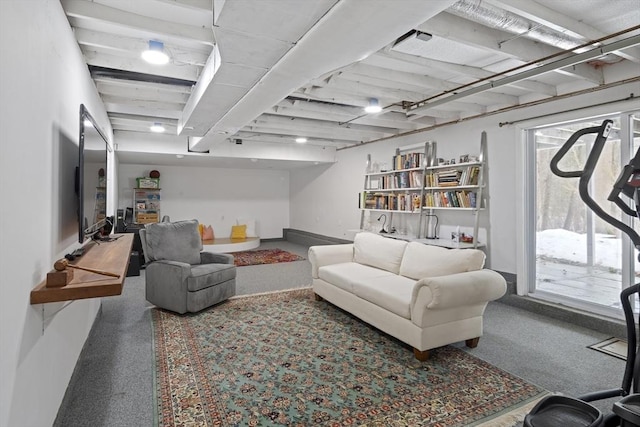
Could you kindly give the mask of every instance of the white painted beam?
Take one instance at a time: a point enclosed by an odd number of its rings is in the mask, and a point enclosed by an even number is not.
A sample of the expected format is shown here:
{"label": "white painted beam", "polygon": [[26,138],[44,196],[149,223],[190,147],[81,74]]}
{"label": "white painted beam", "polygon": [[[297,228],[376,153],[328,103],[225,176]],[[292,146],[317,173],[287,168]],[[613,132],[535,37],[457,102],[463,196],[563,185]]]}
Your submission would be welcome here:
{"label": "white painted beam", "polygon": [[156,19],[145,16],[127,12],[100,4],[95,2],[84,0],[60,0],[67,16],[84,20],[89,20],[107,23],[132,30],[170,37],[179,39],[196,40],[202,43],[210,45],[214,44],[213,32],[211,28],[205,28]]}
{"label": "white painted beam", "polygon": [[118,102],[120,100],[115,100],[111,102],[103,100],[105,108],[109,114],[116,113],[147,116],[151,117],[179,119],[182,111],[175,109],[165,109],[157,108],[157,106],[152,106],[147,103],[139,104]]}
{"label": "white painted beam", "polygon": [[297,129],[305,129],[309,128],[314,129],[328,130],[337,129],[348,129],[360,132],[368,132],[373,134],[384,133],[389,135],[398,133],[398,129],[393,129],[385,127],[374,126],[352,123],[341,123],[325,120],[317,120],[304,118],[286,117],[268,114],[263,114],[253,121],[256,123],[269,123],[270,125],[291,127]]}
{"label": "white painted beam", "polygon": [[[383,47],[403,33],[454,3],[454,0],[410,1],[406,0],[401,2],[377,2],[375,8],[366,2],[352,1],[340,1],[327,11],[309,31],[276,63],[269,70],[234,106],[222,116],[213,121],[213,125],[207,134],[198,144],[202,147],[207,147],[225,139],[225,134],[234,133],[244,125],[303,85],[314,77],[358,61]],[[357,17],[358,24],[355,32],[354,21]]]}
{"label": "white painted beam", "polygon": [[[463,43],[481,47],[529,62],[561,52],[563,50],[524,38],[513,38],[512,34],[485,26],[457,16],[444,12],[433,18],[416,29]],[[563,70],[564,73],[569,73],[576,77],[582,78],[600,85],[603,81],[602,73],[584,64],[577,64],[569,69]]]}
{"label": "white painted beam", "polygon": [[243,131],[290,136],[293,137],[300,136],[304,136],[308,138],[336,139],[357,142],[365,140],[370,140],[387,136],[381,133],[377,134],[369,134],[355,132],[348,130],[330,130],[308,129],[304,129],[304,135],[300,135],[300,131],[290,128],[269,126],[268,123],[264,123],[256,124],[252,123],[242,128]]}
{"label": "white painted beam", "polygon": [[106,88],[123,88],[126,90],[132,90],[138,88],[151,91],[156,90],[163,93],[168,93],[181,94],[188,97],[191,92],[191,86],[174,85],[161,83],[140,81],[106,77],[97,77],[93,79],[96,84]]}
{"label": "white painted beam", "polygon": [[188,94],[165,91],[158,89],[152,89],[141,87],[130,88],[121,86],[107,85],[101,83],[97,83],[96,86],[101,96],[110,96],[114,99],[134,99],[138,101],[144,101],[168,103],[180,105],[184,106],[188,99]]}
{"label": "white painted beam", "polygon": [[640,35],[636,35],[625,39],[578,54],[543,65],[537,68],[499,79],[453,94],[428,102],[423,105],[411,110],[412,113],[419,114],[426,111],[431,107],[445,104],[454,100],[459,99],[507,84],[510,82],[524,79],[569,66],[593,59],[615,50],[622,49],[628,46],[635,46],[640,44]]}
{"label": "white painted beam", "polygon": [[[357,114],[340,114],[327,111],[323,112],[318,109],[300,107],[299,104],[309,104],[301,102],[294,106],[283,102],[269,110],[269,113],[283,116],[304,118],[320,120],[327,120],[337,122],[344,122],[349,121],[356,124],[384,127],[394,129],[399,129],[412,130],[416,126],[406,121],[406,116],[398,113],[390,113],[373,117],[371,115],[364,113],[362,109],[357,109]],[[389,115],[394,114],[394,116]]]}
{"label": "white painted beam", "polygon": [[[148,40],[123,36],[80,28],[75,28],[74,33],[79,44],[85,49],[103,52],[113,55],[134,58],[139,58],[142,52],[148,49]],[[194,65],[199,67],[203,67],[211,50],[211,46],[201,44],[197,44],[192,48],[186,48],[181,46],[164,43],[165,52],[169,55],[171,63],[178,65]]]}
{"label": "white painted beam", "polygon": [[84,48],[83,53],[86,62],[90,65],[147,74],[174,78],[191,81],[197,81],[200,73],[201,68],[191,65],[182,65],[168,64],[161,66],[150,64],[140,58],[129,58],[101,53]]}

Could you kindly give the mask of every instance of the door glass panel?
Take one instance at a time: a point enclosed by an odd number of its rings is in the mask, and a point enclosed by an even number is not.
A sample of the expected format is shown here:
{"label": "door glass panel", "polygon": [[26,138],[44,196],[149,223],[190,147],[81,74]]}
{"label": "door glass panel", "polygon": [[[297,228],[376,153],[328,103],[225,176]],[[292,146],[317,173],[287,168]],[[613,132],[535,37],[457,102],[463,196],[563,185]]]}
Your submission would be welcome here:
{"label": "door glass panel", "polygon": [[[622,233],[594,214],[581,199],[578,190],[578,178],[561,178],[552,173],[549,166],[552,158],[572,134],[578,130],[589,127],[598,127],[603,119],[561,125],[535,130],[537,180],[536,185],[536,290],[566,298],[579,300],[586,303],[615,308],[620,308],[619,295],[622,288],[623,261],[622,250]],[[628,163],[629,159],[621,160],[620,119],[612,117],[614,124],[590,181],[589,195],[610,215],[620,220],[625,214],[607,198],[623,165]],[[585,134],[577,141],[557,166],[564,171],[583,169],[596,134]],[[636,258],[634,271],[640,271]]]}

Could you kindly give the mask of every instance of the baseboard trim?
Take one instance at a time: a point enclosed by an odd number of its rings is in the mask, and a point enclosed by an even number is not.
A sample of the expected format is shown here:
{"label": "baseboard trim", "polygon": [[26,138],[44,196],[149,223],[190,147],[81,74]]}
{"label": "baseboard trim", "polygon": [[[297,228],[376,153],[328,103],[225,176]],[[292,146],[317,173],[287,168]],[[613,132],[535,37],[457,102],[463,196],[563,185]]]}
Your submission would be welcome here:
{"label": "baseboard trim", "polygon": [[352,243],[352,241],[343,239],[330,237],[301,230],[286,228],[288,229],[283,229],[283,233],[284,239],[292,243],[309,246],[320,245],[342,244],[347,243]]}

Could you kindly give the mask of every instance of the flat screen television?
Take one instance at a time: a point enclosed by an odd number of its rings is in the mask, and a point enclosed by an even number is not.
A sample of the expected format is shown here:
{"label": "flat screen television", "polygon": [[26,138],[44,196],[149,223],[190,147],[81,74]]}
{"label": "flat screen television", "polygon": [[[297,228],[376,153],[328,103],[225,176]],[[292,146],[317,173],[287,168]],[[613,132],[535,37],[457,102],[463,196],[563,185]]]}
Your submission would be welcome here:
{"label": "flat screen television", "polygon": [[83,243],[87,239],[100,237],[107,227],[112,227],[106,215],[107,199],[107,185],[108,177],[107,158],[111,148],[103,132],[85,106],[81,103],[80,110],[79,147],[79,156],[76,193],[78,197],[79,242]]}

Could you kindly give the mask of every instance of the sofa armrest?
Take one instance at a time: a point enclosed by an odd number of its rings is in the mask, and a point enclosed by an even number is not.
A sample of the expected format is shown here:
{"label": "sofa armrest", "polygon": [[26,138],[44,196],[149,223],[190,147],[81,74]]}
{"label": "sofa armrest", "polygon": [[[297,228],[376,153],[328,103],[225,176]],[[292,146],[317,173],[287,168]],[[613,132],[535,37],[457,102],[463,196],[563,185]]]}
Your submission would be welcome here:
{"label": "sofa armrest", "polygon": [[450,309],[456,307],[469,306],[497,299],[504,295],[506,291],[506,281],[503,276],[496,272],[488,269],[479,270],[429,278],[424,278],[416,282],[412,292],[411,307],[412,319],[421,319],[426,310]]}
{"label": "sofa armrest", "polygon": [[350,262],[353,261],[353,244],[339,244],[335,245],[331,245],[311,246],[308,251],[308,257],[312,267],[312,278],[318,278],[318,268],[327,265]]}
{"label": "sofa armrest", "polygon": [[229,254],[221,253],[216,253],[204,251],[200,253],[201,264],[212,264],[216,263],[221,264],[234,264],[234,259],[233,255]]}

